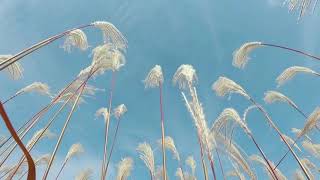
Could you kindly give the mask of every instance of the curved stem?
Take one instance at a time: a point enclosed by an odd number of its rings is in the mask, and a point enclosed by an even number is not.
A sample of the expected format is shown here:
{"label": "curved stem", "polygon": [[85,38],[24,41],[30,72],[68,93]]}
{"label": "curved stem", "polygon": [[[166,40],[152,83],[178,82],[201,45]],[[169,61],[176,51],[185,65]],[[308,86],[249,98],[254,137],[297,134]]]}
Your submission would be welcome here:
{"label": "curved stem", "polygon": [[261,105],[258,104],[254,99],[250,97],[249,99],[259,110],[264,116],[267,120],[269,125],[275,130],[285,144],[289,149],[291,153],[294,157],[295,159],[298,163],[301,169],[304,173],[308,180],[310,180],[310,178],[305,168],[302,164],[299,158],[295,153],[294,151],[283,136],[279,129],[277,127],[274,123],[271,118]]}
{"label": "curved stem", "polygon": [[83,25],[76,28],[73,28],[58,34],[48,38],[38,43],[37,43],[30,47],[23,50],[7,60],[0,63],[0,71],[4,70],[6,68],[12,64],[18,61],[29,54],[51,43],[58,39],[62,38],[70,32],[76,29],[81,29],[92,26],[92,24],[85,24],[87,25]]}
{"label": "curved stem", "polygon": [[23,91],[19,91],[21,92],[15,94],[3,102],[3,106],[5,104],[19,95],[23,93]]}
{"label": "curved stem", "polygon": [[166,161],[165,144],[165,140],[164,123],[164,117],[163,106],[162,89],[162,85],[159,81],[160,98],[160,105],[161,121],[161,125],[162,141],[162,153],[163,159],[162,157],[163,169],[163,180],[167,180],[166,165]]}
{"label": "curved stem", "polygon": [[36,179],[36,175],[35,166],[34,162],[31,156],[26,148],[17,134],[13,126],[12,125],[10,120],[1,102],[0,103],[0,113],[5,123],[7,128],[15,141],[16,141],[20,148],[23,152],[23,153],[27,159],[28,165],[28,180],[34,180]]}
{"label": "curved stem", "polygon": [[288,50],[292,52],[293,52],[304,55],[305,56],[318,60],[320,60],[320,57],[318,57],[314,55],[307,53],[303,51],[291,48],[284,46],[272,44],[266,43],[262,43],[261,45],[272,47],[283,49]]}
{"label": "curved stem", "polygon": [[105,130],[105,134],[104,139],[105,139],[104,146],[104,153],[102,165],[101,172],[102,170],[101,179],[102,180],[104,180],[106,178],[107,172],[106,166],[105,164],[107,160],[107,155],[108,137],[109,131],[110,117],[112,105],[113,96],[113,92],[115,87],[116,77],[116,71],[115,71],[113,72],[112,73],[111,82],[111,86],[109,92],[109,101],[108,114],[106,122]]}

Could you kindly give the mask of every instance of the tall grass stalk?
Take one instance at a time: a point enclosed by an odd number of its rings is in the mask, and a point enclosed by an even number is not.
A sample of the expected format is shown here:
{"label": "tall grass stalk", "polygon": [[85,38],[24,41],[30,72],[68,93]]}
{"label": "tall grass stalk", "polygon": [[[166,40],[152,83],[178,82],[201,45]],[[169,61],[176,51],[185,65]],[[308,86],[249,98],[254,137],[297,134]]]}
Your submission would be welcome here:
{"label": "tall grass stalk", "polygon": [[114,71],[113,73],[112,71],[111,83],[109,92],[109,96],[108,115],[106,121],[105,127],[104,142],[104,149],[103,160],[101,170],[101,180],[104,180],[106,178],[107,172],[106,164],[107,160],[107,152],[108,140],[109,132],[110,116],[112,107],[113,93],[115,87],[116,77],[116,71]]}
{"label": "tall grass stalk", "polygon": [[306,177],[310,180],[310,178],[299,158],[291,147],[283,136],[281,132],[272,120],[271,118],[264,108],[259,104],[250,96],[247,93],[243,88],[233,81],[225,77],[219,77],[219,79],[212,85],[212,89],[216,92],[217,95],[221,96],[225,96],[225,95],[234,93],[239,94],[243,96],[247,99],[254,105],[258,108],[258,109],[263,115],[267,121],[269,125],[273,128],[280,137],[290,151],[293,156],[298,163],[300,167],[303,171]]}

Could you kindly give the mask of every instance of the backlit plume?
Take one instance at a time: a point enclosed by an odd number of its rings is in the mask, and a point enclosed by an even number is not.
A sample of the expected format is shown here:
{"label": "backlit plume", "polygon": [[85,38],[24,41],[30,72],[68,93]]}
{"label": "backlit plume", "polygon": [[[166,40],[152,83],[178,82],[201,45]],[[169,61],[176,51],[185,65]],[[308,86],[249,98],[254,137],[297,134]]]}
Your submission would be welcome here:
{"label": "backlit plume", "polygon": [[72,47],[76,47],[83,51],[85,51],[88,47],[87,37],[85,33],[81,30],[80,29],[76,29],[74,30],[69,32],[66,36],[66,38],[63,45],[64,50],[68,52],[71,52]]}
{"label": "backlit plume", "polygon": [[130,175],[133,168],[133,162],[132,158],[129,158],[127,157],[123,159],[119,162],[118,166],[118,170],[116,180],[127,180]]}
{"label": "backlit plume", "polygon": [[50,89],[48,85],[44,83],[39,82],[35,82],[23,88],[16,93],[16,94],[27,93],[27,92],[29,93],[34,92],[38,93],[42,95],[50,95]]}
{"label": "backlit plume", "polygon": [[149,170],[153,177],[154,175],[155,177],[155,167],[154,156],[153,151],[151,147],[148,143],[144,142],[144,143],[139,144],[136,150],[138,151],[140,159],[144,162],[145,165]]}
{"label": "backlit plume", "polygon": [[[12,64],[5,69],[5,70],[10,77],[14,80],[18,80],[22,78],[23,76],[23,69],[20,63],[18,62],[16,62]],[[1,63],[13,57],[12,55],[0,55],[0,63]]]}
{"label": "backlit plume", "polygon": [[317,122],[320,118],[320,109],[318,106],[311,114],[308,118],[304,126],[301,131],[301,133],[297,136],[299,137],[303,136],[307,134],[309,132],[315,127]]}
{"label": "backlit plume", "polygon": [[184,89],[194,85],[194,84],[197,80],[196,70],[194,69],[192,65],[184,64],[178,68],[173,77],[173,81],[174,85],[177,84],[178,84],[180,89]]}
{"label": "backlit plume", "polygon": [[212,90],[219,96],[224,96],[228,94],[232,94],[234,93],[239,94],[243,96],[248,99],[250,98],[249,96],[243,88],[239,85],[230,79],[229,79],[225,77],[219,77],[217,81],[212,85]]}
{"label": "backlit plume", "polygon": [[295,76],[300,73],[310,74],[313,75],[320,76],[320,74],[316,72],[309,68],[298,66],[293,66],[286,69],[277,77],[276,81],[279,87],[286,83],[286,82],[290,80]]}
{"label": "backlit plume", "polygon": [[127,41],[123,34],[115,27],[112,23],[104,21],[97,21],[92,23],[95,27],[100,28],[103,33],[104,43],[113,43],[117,48],[126,50],[125,49],[127,48]]}
{"label": "backlit plume", "polygon": [[243,44],[240,48],[235,51],[234,50],[233,56],[233,60],[232,65],[238,68],[239,68],[243,69],[246,65],[250,59],[249,57],[249,53],[255,49],[263,46],[261,42],[250,42]]}
{"label": "backlit plume", "polygon": [[113,113],[116,118],[119,119],[127,112],[127,109],[125,105],[123,104],[120,105],[113,110]]}
{"label": "backlit plume", "polygon": [[150,71],[144,81],[145,87],[148,88],[153,88],[158,87],[162,84],[163,84],[164,79],[161,66],[157,65],[155,65]]}

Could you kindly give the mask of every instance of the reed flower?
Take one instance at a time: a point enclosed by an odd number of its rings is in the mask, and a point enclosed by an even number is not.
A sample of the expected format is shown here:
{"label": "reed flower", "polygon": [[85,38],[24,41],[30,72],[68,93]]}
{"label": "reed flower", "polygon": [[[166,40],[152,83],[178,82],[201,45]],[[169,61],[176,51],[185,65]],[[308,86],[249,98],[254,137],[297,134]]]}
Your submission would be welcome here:
{"label": "reed flower", "polygon": [[144,81],[145,87],[146,88],[154,88],[159,87],[162,83],[163,85],[164,79],[161,66],[157,65],[155,65],[150,71]]}
{"label": "reed flower", "polygon": [[246,42],[248,43],[244,43],[240,48],[235,51],[234,50],[233,56],[233,60],[232,65],[238,68],[239,68],[243,69],[246,65],[250,59],[249,56],[250,53],[255,49],[263,46],[261,42]]}
{"label": "reed flower", "polygon": [[[273,174],[271,174],[272,171],[267,164],[263,159],[263,158],[258,155],[254,155],[250,156],[250,158],[251,160],[256,162],[262,165],[264,168],[270,179],[273,179],[274,178]],[[287,179],[281,171],[277,168],[276,170],[275,168],[275,172],[279,180],[285,180]],[[275,167],[273,163],[272,162],[268,162],[273,166],[271,167]]]}
{"label": "reed flower", "polygon": [[148,143],[144,142],[144,143],[139,144],[136,150],[139,152],[139,156],[142,161],[143,161],[145,165],[149,170],[152,177],[155,176],[155,167],[154,156],[153,151],[151,147]]}
{"label": "reed flower", "polygon": [[212,88],[213,92],[214,90],[218,96],[224,96],[228,94],[233,94],[233,93],[242,95],[243,96],[248,99],[250,99],[249,95],[246,92],[243,88],[232,80],[228,78],[224,77],[219,77],[217,81],[213,83]]}
{"label": "reed flower", "polygon": [[29,93],[34,92],[38,93],[42,95],[49,95],[49,96],[51,95],[49,86],[47,84],[40,82],[33,82],[33,83],[23,88],[16,92],[16,94]]}
{"label": "reed flower", "polygon": [[62,47],[63,47],[65,51],[70,52],[71,52],[72,47],[76,47],[83,51],[85,51],[88,47],[88,43],[86,34],[81,30],[80,29],[76,29],[74,30],[69,32],[66,36],[66,38]]}
{"label": "reed flower", "polygon": [[[23,70],[22,65],[18,62],[16,62],[12,64],[5,69],[5,70],[10,77],[14,80],[18,80],[22,78],[23,76]],[[13,57],[13,55],[0,55],[0,63],[4,62],[9,59]]]}
{"label": "reed flower", "polygon": [[302,161],[301,162],[304,167],[305,168],[307,173],[311,180],[314,180],[315,178],[312,172],[311,173],[311,169],[315,169],[316,168],[314,164],[310,161],[309,160],[309,159],[304,158],[300,160]]}
{"label": "reed flower", "polygon": [[243,121],[241,119],[237,111],[232,108],[227,108],[223,110],[223,111],[219,116],[214,122],[212,127],[211,130],[219,131],[223,126],[226,126],[228,121],[230,120],[234,122],[240,126],[249,137],[252,134],[250,129],[248,128],[247,124]]}
{"label": "reed flower", "polygon": [[49,130],[50,129],[44,130],[46,129],[41,129],[37,131],[36,131],[30,140],[28,141],[26,146],[28,149],[32,147],[36,143],[40,140],[45,138],[49,138],[50,139],[55,137],[56,135]]}
{"label": "reed flower", "polygon": [[70,147],[70,148],[65,158],[65,161],[67,161],[73,157],[83,153],[84,152],[84,148],[83,148],[82,144],[78,143],[74,144]]}
{"label": "reed flower", "polygon": [[317,122],[320,118],[320,107],[317,107],[311,114],[308,118],[302,130],[301,129],[301,133],[297,136],[300,137],[305,135],[315,127]]}
{"label": "reed flower", "polygon": [[236,163],[232,163],[232,165],[234,168],[234,170],[227,172],[226,176],[229,177],[229,176],[234,177],[240,178],[238,179],[240,180],[245,180],[246,178],[242,173],[237,165],[234,164]]}
{"label": "reed flower", "polygon": [[37,159],[36,159],[35,163],[37,166],[44,165],[48,165],[50,160],[51,156],[50,154],[46,154],[41,156]]}
{"label": "reed flower", "polygon": [[120,105],[113,110],[113,113],[116,118],[119,119],[127,112],[127,109],[125,105],[123,104]]}
{"label": "reed flower", "polygon": [[[170,150],[173,154],[176,160],[177,159],[179,161],[180,161],[180,157],[179,153],[176,148],[174,141],[170,136],[166,136],[164,140],[164,145],[166,149]],[[158,141],[158,144],[161,148],[162,142],[162,141],[160,138]]]}
{"label": "reed flower", "polygon": [[84,169],[86,170],[82,170],[75,178],[75,180],[87,180],[91,179],[92,173],[93,175],[93,170],[91,169]]}
{"label": "reed flower", "polygon": [[188,156],[185,162],[191,169],[192,175],[195,175],[196,163],[193,157],[194,156]]}
{"label": "reed flower", "polygon": [[[295,128],[291,128],[291,132],[294,133],[296,137],[300,136],[298,135],[301,134],[302,130]],[[304,137],[311,141],[311,138],[306,134],[305,133]]]}
{"label": "reed flower", "polygon": [[295,108],[298,108],[298,106],[290,99],[286,96],[279,92],[275,91],[267,91],[265,94],[264,101],[269,104],[279,101],[279,102],[283,102],[287,103]]}
{"label": "reed flower", "polygon": [[178,68],[173,77],[173,85],[178,84],[180,89],[183,89],[188,88],[193,85],[197,82],[197,78],[196,71],[193,67],[192,65],[184,64]]}
{"label": "reed flower", "polygon": [[123,159],[119,162],[118,167],[117,175],[116,180],[127,180],[130,175],[133,168],[133,162],[132,158],[127,157]]}
{"label": "reed flower", "polygon": [[102,21],[96,21],[91,24],[98,28],[103,32],[104,43],[111,43],[115,44],[116,47],[120,49],[126,49],[127,47],[127,41],[123,34],[112,24],[110,22]]}
{"label": "reed flower", "polygon": [[295,76],[300,73],[310,74],[313,75],[320,76],[320,74],[309,68],[298,66],[293,66],[286,69],[277,77],[276,81],[279,87],[284,84],[288,81],[292,79]]}
{"label": "reed flower", "polygon": [[109,114],[108,108],[103,107],[99,109],[98,109],[95,114],[96,118],[101,117],[99,116],[103,116],[103,117],[105,121],[106,122],[107,122]]}

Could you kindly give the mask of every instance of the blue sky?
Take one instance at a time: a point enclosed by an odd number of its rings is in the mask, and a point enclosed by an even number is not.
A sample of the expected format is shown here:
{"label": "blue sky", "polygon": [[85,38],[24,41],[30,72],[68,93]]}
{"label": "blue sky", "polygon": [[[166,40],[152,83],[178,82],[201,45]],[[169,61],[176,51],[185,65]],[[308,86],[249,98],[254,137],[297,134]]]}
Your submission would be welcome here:
{"label": "blue sky", "polygon": [[[156,64],[161,65],[164,73],[164,106],[166,126],[166,134],[173,137],[183,159],[192,154],[196,157],[198,179],[202,179],[196,135],[192,120],[186,109],[178,88],[173,86],[171,80],[176,68],[182,64],[192,64],[197,71],[199,81],[197,85],[199,97],[203,104],[209,126],[224,108],[233,107],[241,113],[250,105],[243,97],[234,96],[230,99],[217,97],[210,88],[212,83],[221,75],[226,76],[236,81],[251,95],[262,104],[263,93],[268,90],[279,90],[291,98],[309,115],[319,103],[318,89],[317,78],[302,75],[278,89],[276,87],[275,79],[285,68],[295,65],[307,66],[315,70],[320,70],[319,63],[301,56],[276,49],[268,48],[258,49],[251,55],[252,59],[244,71],[234,68],[231,64],[233,51],[243,43],[249,41],[260,41],[288,46],[318,54],[319,49],[318,14],[308,15],[301,21],[297,22],[297,15],[289,13],[280,0],[247,0],[240,3],[233,0],[179,0],[175,1],[167,0],[108,0],[81,1],[69,0],[44,1],[38,0],[21,1],[15,0],[0,0],[0,54],[13,54],[43,39],[69,28],[99,20],[113,22],[129,41],[129,47],[126,55],[127,63],[118,74],[113,105],[126,104],[128,111],[122,120],[117,144],[111,162],[110,176],[114,177],[116,164],[124,157],[129,156],[134,158],[134,170],[130,179],[149,179],[148,173],[135,150],[138,143],[146,141],[154,147],[157,165],[161,165],[161,153],[155,142],[161,137],[159,113],[158,93],[156,89],[145,89],[142,81],[150,69]],[[82,169],[87,167],[95,169],[94,180],[99,174],[103,145],[103,121],[94,117],[95,110],[107,106],[110,72],[90,82],[95,86],[106,89],[106,92],[100,92],[93,98],[87,98],[74,114],[55,162],[55,166],[59,166],[69,148],[73,143],[80,142],[84,145],[86,153],[70,162],[63,174],[64,179],[69,179]],[[91,63],[90,50],[83,52],[77,50],[67,53],[60,47],[64,40],[60,40],[21,60],[24,70],[24,79],[12,82],[4,73],[0,73],[0,81],[4,84],[0,88],[0,99],[4,100],[21,88],[35,81],[47,82],[54,93],[73,79],[79,71]],[[249,126],[270,159],[274,161],[278,161],[286,149],[279,139],[267,125],[259,112],[253,112],[248,116]],[[20,97],[7,104],[6,108],[15,126],[18,127],[51,99],[34,94],[29,94]],[[303,118],[284,103],[265,106],[280,129],[291,137],[290,129],[294,127],[301,128],[304,122]],[[257,152],[251,141],[238,128],[235,141],[250,155]],[[94,28],[85,30],[91,49],[102,43],[102,36],[100,31]],[[298,165],[289,156],[280,168],[289,179]],[[56,139],[39,144],[33,153],[38,155],[52,152]],[[168,154],[168,170],[170,179],[175,179],[174,174],[178,164]],[[66,110],[51,129],[54,133],[59,133],[67,114]],[[260,179],[267,179],[260,167],[253,165]],[[40,129],[50,117],[46,116],[34,130]],[[1,125],[1,134],[9,134]],[[115,130],[115,120],[113,120],[111,129]],[[317,142],[316,131],[312,138]],[[223,159],[226,168],[231,166]],[[54,169],[48,177],[55,175]],[[15,155],[11,162],[19,156]],[[308,155],[301,152],[300,156]],[[319,163],[314,158],[313,163]]]}

